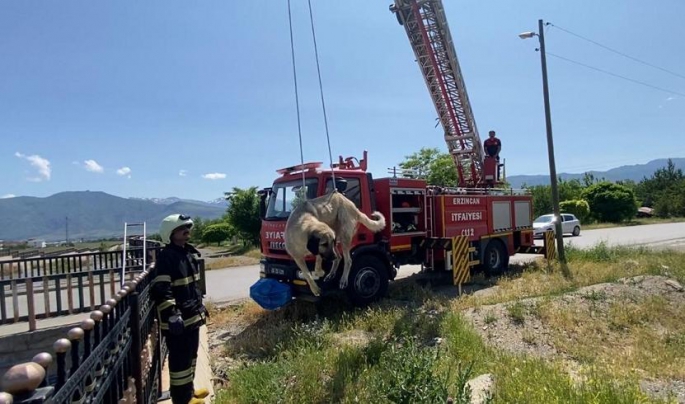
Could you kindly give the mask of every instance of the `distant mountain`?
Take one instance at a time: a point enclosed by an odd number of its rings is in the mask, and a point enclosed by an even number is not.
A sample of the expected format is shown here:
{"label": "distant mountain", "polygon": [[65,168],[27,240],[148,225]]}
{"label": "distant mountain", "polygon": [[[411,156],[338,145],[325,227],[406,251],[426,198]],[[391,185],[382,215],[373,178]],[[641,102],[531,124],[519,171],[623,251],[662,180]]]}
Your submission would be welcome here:
{"label": "distant mountain", "polygon": [[132,197],[128,199],[136,200],[140,200],[149,201],[153,202],[157,204],[168,205],[179,202],[185,202],[193,204],[203,205],[210,206],[218,206],[227,207],[229,202],[224,198],[218,198],[211,201],[202,201],[190,199],[184,199],[176,197],[160,198],[138,198]]}
{"label": "distant mountain", "polygon": [[[622,166],[605,171],[587,171],[599,179],[604,178],[609,181],[632,180],[637,182],[652,175],[655,171],[666,166],[669,159],[657,159],[644,164],[628,165]],[[548,185],[550,182],[549,175],[513,175],[506,178],[513,188],[520,188],[525,184],[529,186],[540,185]],[[577,179],[582,180],[584,173],[562,173],[558,175],[564,180]],[[685,170],[685,158],[672,158],[674,165],[678,168]]]}
{"label": "distant mountain", "polygon": [[49,241],[65,240],[67,220],[70,239],[84,238],[89,239],[123,235],[124,222],[132,223],[146,221],[149,233],[156,233],[162,219],[172,213],[183,213],[192,217],[200,217],[204,219],[213,219],[221,217],[226,211],[225,206],[203,202],[189,201],[180,199],[166,203],[158,203],[148,200],[117,197],[103,192],[77,191],[60,193],[44,198],[22,196],[0,200],[0,240],[21,240],[29,238],[37,238]]}

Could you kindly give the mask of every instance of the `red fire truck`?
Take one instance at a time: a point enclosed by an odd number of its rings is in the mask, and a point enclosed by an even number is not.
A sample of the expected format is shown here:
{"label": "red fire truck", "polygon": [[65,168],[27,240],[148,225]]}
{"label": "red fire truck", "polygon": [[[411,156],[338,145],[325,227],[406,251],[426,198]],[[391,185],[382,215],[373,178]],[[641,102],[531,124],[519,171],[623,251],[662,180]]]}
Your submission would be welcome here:
{"label": "red fire truck", "polygon": [[[506,270],[510,256],[518,252],[540,252],[534,247],[532,223],[532,197],[523,192],[502,188],[501,166],[496,158],[485,156],[471,109],[441,0],[396,0],[390,8],[406,32],[444,130],[445,140],[458,172],[459,187],[451,188],[431,186],[423,179],[398,176],[375,178],[367,171],[368,156],[365,150],[362,159],[340,157],[338,162],[327,170],[318,162],[303,164],[277,170],[279,176],[271,187],[261,190],[261,277],[276,279],[290,285],[294,297],[316,300],[296,265],[284,249],[284,230],[293,202],[304,194],[308,200],[323,195],[335,187],[367,215],[376,210],[384,214],[388,224],[384,230],[374,234],[360,224],[352,248],[352,268],[346,292],[354,304],[364,305],[383,296],[402,265],[417,264],[430,271],[453,271],[452,242],[456,236],[467,236],[469,245],[469,265],[472,271],[481,270],[492,276]],[[339,277],[342,271],[338,271],[338,278],[326,282],[322,279],[317,280],[324,295],[339,289]],[[330,262],[323,265],[326,272],[330,267]],[[314,256],[307,263],[313,268]]]}

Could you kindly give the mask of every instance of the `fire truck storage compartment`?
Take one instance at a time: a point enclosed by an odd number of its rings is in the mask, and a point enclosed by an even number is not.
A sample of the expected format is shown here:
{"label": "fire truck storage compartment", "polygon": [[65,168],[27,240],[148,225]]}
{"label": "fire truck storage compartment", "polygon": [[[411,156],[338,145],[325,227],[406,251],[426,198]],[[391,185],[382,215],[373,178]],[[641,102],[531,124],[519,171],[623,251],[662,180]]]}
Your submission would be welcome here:
{"label": "fire truck storage compartment", "polygon": [[392,224],[393,222],[392,234],[401,234],[421,232],[425,231],[424,226],[424,221],[419,219],[423,211],[422,206],[423,206],[425,190],[406,188],[390,188],[391,200]]}
{"label": "fire truck storage compartment", "polygon": [[492,203],[492,227],[495,232],[506,231],[512,229],[512,225],[511,202],[507,200],[503,201],[493,200]]}
{"label": "fire truck storage compartment", "polygon": [[374,184],[377,208],[386,215],[387,226],[385,231],[387,236],[392,238],[394,243],[399,243],[396,247],[400,245],[409,247],[410,239],[403,236],[413,237],[426,235],[426,180],[390,177],[375,179]]}
{"label": "fire truck storage compartment", "polygon": [[531,227],[532,225],[531,208],[531,204],[529,200],[524,201],[515,201],[515,226],[517,229]]}

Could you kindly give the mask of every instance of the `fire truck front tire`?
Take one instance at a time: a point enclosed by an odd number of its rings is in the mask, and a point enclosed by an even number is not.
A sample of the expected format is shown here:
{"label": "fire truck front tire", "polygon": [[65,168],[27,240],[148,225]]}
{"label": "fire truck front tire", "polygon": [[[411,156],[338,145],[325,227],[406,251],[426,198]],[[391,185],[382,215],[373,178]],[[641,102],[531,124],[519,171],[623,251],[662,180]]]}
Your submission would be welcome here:
{"label": "fire truck front tire", "polygon": [[483,258],[483,262],[482,266],[484,271],[487,276],[497,276],[502,274],[507,269],[509,258],[505,245],[498,239],[491,239],[488,243],[484,251]]}
{"label": "fire truck front tire", "polygon": [[389,282],[387,265],[382,260],[375,256],[371,255],[364,255],[354,259],[347,288],[347,293],[352,304],[359,307],[363,307],[381,298],[386,294]]}

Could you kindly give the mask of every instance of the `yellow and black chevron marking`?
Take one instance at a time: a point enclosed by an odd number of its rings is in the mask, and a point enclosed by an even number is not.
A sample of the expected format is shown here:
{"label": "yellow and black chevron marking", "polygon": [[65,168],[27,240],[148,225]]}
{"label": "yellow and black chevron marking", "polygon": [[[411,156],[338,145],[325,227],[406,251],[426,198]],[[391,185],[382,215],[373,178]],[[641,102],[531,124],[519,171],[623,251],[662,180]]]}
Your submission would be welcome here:
{"label": "yellow and black chevron marking", "polygon": [[516,249],[516,253],[535,254],[543,254],[545,250],[545,248],[544,247],[536,246],[531,246],[527,247],[521,246]]}
{"label": "yellow and black chevron marking", "polygon": [[425,247],[431,249],[438,247],[443,249],[448,250],[451,245],[452,240],[448,238],[447,239],[439,238],[432,238],[428,239],[423,239],[419,244],[420,247]]}
{"label": "yellow and black chevron marking", "polygon": [[546,231],[544,237],[545,254],[545,258],[550,261],[556,259],[556,252],[555,239],[554,232],[550,231]]}
{"label": "yellow and black chevron marking", "polygon": [[470,261],[469,252],[470,248],[468,236],[457,236],[452,239],[452,251],[453,279],[453,285],[459,285],[468,281],[470,277]]}

